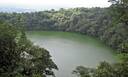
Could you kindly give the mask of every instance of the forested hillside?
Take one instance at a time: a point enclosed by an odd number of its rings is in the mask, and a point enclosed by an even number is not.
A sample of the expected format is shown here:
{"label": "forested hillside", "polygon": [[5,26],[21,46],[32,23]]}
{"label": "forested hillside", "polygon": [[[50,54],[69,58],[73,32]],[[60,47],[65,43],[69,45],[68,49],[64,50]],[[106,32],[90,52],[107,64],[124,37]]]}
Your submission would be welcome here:
{"label": "forested hillside", "polygon": [[[107,42],[111,41],[111,43],[113,43],[120,48],[122,48],[122,51],[127,52],[128,50],[128,0],[108,0],[113,3],[111,7],[110,6],[111,11],[110,15],[111,17],[111,21],[113,21],[109,24],[111,25],[108,29],[107,33],[111,33],[109,34],[108,34],[105,36],[110,35],[108,39],[109,41]],[[122,58],[122,61],[114,64],[110,64],[106,62],[102,62],[95,68],[91,68],[80,66],[79,66],[72,72],[75,74],[79,77],[128,77],[128,54],[124,53],[125,54],[121,54]],[[126,42],[125,40],[124,43],[120,44],[118,43],[122,43],[120,42],[124,40],[121,40],[121,38],[125,38]],[[115,40],[115,42],[112,41]],[[111,40],[112,39],[114,40]]]}
{"label": "forested hillside", "polygon": [[49,30],[62,31],[79,32],[83,34],[87,34],[88,35],[97,37],[104,42],[109,46],[115,49],[117,49],[117,52],[121,52],[125,53],[128,52],[128,24],[123,22],[120,22],[119,18],[117,18],[119,15],[119,13],[115,11],[115,7],[114,5],[109,8],[79,8],[65,9],[61,8],[61,9],[57,11],[53,9],[49,11],[44,11],[28,13],[0,13],[0,20],[5,21],[8,23],[10,23],[16,26],[25,26],[23,27],[27,30]]}
{"label": "forested hillside", "polygon": [[120,62],[114,64],[110,64],[106,62],[105,61],[100,63],[96,68],[92,68],[80,66],[78,66],[72,73],[78,75],[78,77],[128,77],[128,0],[109,0],[112,4],[110,7],[106,8],[97,8],[99,7],[93,8],[75,8],[65,9],[61,8],[60,10],[55,10],[53,9],[45,11],[27,13],[0,13],[0,77],[47,77],[47,75],[52,75],[53,77],[55,76],[53,70],[54,69],[58,69],[56,64],[52,61],[51,56],[48,51],[43,48],[38,47],[40,46],[34,46],[32,42],[28,40],[23,29],[30,31],[34,30],[35,31],[42,31],[46,30],[51,31],[60,31],[77,32],[82,34],[91,36],[96,37],[107,45],[116,50],[117,53],[121,53],[120,56],[122,58]]}

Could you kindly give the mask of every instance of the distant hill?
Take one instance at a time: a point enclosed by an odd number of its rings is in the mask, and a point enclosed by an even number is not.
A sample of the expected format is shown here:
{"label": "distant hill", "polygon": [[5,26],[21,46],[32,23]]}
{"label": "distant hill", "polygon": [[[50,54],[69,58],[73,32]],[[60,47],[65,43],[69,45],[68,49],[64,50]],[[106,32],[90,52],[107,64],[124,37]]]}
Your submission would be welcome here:
{"label": "distant hill", "polygon": [[30,9],[18,8],[4,8],[0,7],[0,12],[5,12],[10,13],[15,12],[19,13],[26,12],[33,12],[38,11],[34,9]]}

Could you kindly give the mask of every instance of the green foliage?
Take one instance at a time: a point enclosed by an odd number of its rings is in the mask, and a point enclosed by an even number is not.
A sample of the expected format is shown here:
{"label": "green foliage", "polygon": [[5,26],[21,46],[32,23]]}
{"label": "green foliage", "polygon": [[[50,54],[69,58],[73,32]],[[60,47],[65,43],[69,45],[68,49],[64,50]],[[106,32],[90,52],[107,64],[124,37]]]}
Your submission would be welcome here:
{"label": "green foliage", "polygon": [[92,77],[93,72],[96,70],[92,68],[87,68],[82,66],[78,66],[76,69],[76,70],[73,71],[73,74],[75,74],[79,77]]}
{"label": "green foliage", "polygon": [[113,15],[115,16],[115,18],[114,16],[115,20],[126,24],[127,26],[128,24],[128,0],[110,0],[108,1],[112,3],[111,7],[112,11],[111,9]]}
{"label": "green foliage", "polygon": [[26,37],[25,33],[22,31],[18,30],[17,31],[15,27],[8,24],[3,23],[3,25],[1,22],[0,27],[0,76],[3,77],[46,77],[48,75],[54,75],[53,69],[58,69],[56,65],[52,60],[50,55],[48,51],[43,48],[37,47],[39,46],[34,46]]}
{"label": "green foliage", "polygon": [[[77,67],[75,71],[76,71],[75,74],[79,74],[79,76],[77,77],[128,77],[128,56],[127,51],[128,53],[128,46],[127,48],[128,44],[128,0],[108,0],[113,3],[112,4],[108,11],[109,12],[109,16],[113,16],[109,18],[112,22],[109,21],[108,19],[109,22],[107,22],[106,25],[109,25],[105,28],[100,28],[103,29],[103,35],[100,35],[100,39],[101,38],[106,41],[108,45],[114,48],[118,49],[118,51],[124,52],[123,54],[119,54],[120,58],[121,58],[121,62],[113,64],[110,64],[106,62],[101,62],[99,66],[97,66],[93,72],[86,72],[90,69],[91,69],[93,68],[84,69],[87,67]],[[105,17],[101,18],[102,19]],[[108,18],[107,16],[106,18]],[[109,23],[110,22],[110,25]]]}
{"label": "green foliage", "polygon": [[19,57],[20,51],[18,53],[16,46],[17,46],[15,40],[15,38],[17,35],[18,30],[17,32],[16,29],[11,26],[7,26],[6,24],[0,24],[0,60],[1,58],[0,63],[0,73],[3,77],[5,75],[10,75],[14,72],[13,71],[17,66],[17,62],[19,61]]}
{"label": "green foliage", "polygon": [[94,77],[114,77],[113,71],[114,73],[114,71],[112,66],[106,62],[101,62],[100,64],[96,69],[95,74],[94,72]]}
{"label": "green foliage", "polygon": [[[53,75],[54,77],[54,71],[53,73],[52,69],[58,69],[56,65],[52,60],[50,55],[48,51],[44,49],[37,46],[34,46],[32,42],[27,39],[25,33],[21,30],[17,30],[14,26],[19,27],[23,27],[27,30],[49,30],[64,31],[77,32],[88,35],[97,37],[109,46],[117,50],[117,52],[122,53],[124,53],[120,55],[123,60],[121,63],[111,64],[110,64],[106,62],[101,62],[99,66],[96,67],[98,68],[88,68],[81,66],[77,67],[72,73],[76,74],[81,77],[128,77],[128,55],[125,53],[128,53],[128,4],[128,0],[108,0],[113,3],[112,4],[109,8],[84,8],[64,9],[62,8],[58,11],[57,11],[53,9],[50,11],[45,11],[29,13],[0,13],[0,21],[5,21],[6,23],[1,23],[0,26],[0,76],[3,77],[46,77],[46,75]],[[10,27],[7,23],[14,25]]]}
{"label": "green foliage", "polygon": [[127,71],[128,73],[128,63],[127,62],[123,62],[114,64],[110,64],[106,62],[101,62],[100,65],[96,66],[98,67],[96,68],[92,71],[88,71],[88,70],[92,70],[92,68],[88,68],[84,67],[81,66],[81,67],[78,66],[75,71],[78,71],[73,74],[79,74],[78,77],[127,77],[128,75]]}
{"label": "green foliage", "polygon": [[121,60],[121,62],[127,62],[128,60],[128,54],[124,53],[120,53],[122,54],[118,54],[118,55]]}
{"label": "green foliage", "polygon": [[[65,9],[61,9],[58,11],[52,9],[51,11],[45,11],[29,13],[11,13],[13,14],[5,13],[0,13],[0,20],[3,20],[14,25],[15,26],[25,26],[23,27],[27,30],[49,30],[64,31],[77,32],[88,35],[97,37],[109,46],[115,49],[117,49],[117,52],[122,53],[127,53],[128,51],[128,27],[126,23],[122,22],[120,20],[122,16],[124,17],[128,17],[123,15],[127,15],[128,13],[121,13],[123,14],[119,13],[124,11],[120,10],[122,11],[118,10],[117,5],[114,5],[114,4],[109,8],[81,8]],[[124,19],[127,20],[128,18]]]}

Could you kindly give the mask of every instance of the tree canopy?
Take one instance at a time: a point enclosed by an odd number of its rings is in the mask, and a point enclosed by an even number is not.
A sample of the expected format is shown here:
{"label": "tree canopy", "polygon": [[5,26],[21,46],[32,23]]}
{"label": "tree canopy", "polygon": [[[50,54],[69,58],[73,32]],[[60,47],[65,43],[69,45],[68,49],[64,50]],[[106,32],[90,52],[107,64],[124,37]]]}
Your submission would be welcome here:
{"label": "tree canopy", "polygon": [[48,51],[43,48],[41,48],[38,46],[33,45],[33,43],[27,39],[25,34],[23,30],[16,30],[17,28],[15,27],[24,27],[27,31],[34,30],[47,30],[64,31],[77,32],[91,36],[97,37],[97,38],[101,40],[107,45],[115,49],[116,49],[117,53],[123,53],[123,62],[112,64],[110,64],[106,62],[102,62],[96,67],[98,68],[91,68],[87,67],[79,66],[72,72],[75,74],[81,77],[128,77],[128,56],[127,58],[128,50],[128,0],[108,0],[113,4],[108,8],[75,8],[65,9],[61,8],[61,9],[57,11],[53,9],[48,11],[44,11],[27,13],[0,13],[0,21],[4,21],[6,23],[0,23],[0,76],[5,77],[45,77],[48,75],[54,75],[53,69],[58,69],[55,63],[52,61],[51,56]]}
{"label": "tree canopy", "polygon": [[[21,26],[25,28],[27,30],[49,30],[64,31],[77,32],[88,35],[97,37],[109,46],[117,50],[118,53],[124,53],[128,52],[128,29],[127,22],[122,21],[122,17],[127,17],[124,15],[127,15],[128,13],[123,13],[123,11],[117,10],[115,9],[118,9],[114,4],[109,8],[97,8],[99,7],[93,8],[79,8],[63,9],[63,8],[57,11],[52,9],[53,10],[45,11],[36,12],[28,13],[0,13],[0,20],[3,20],[7,22],[13,24],[13,26]],[[123,18],[123,20],[127,21],[128,18]],[[127,11],[126,9],[125,11]]]}
{"label": "tree canopy", "polygon": [[56,65],[52,60],[50,55],[48,51],[43,48],[41,48],[32,44],[32,42],[27,39],[25,33],[23,31],[19,30],[13,26],[10,25],[5,23],[1,23],[0,26],[0,76],[3,77],[46,77],[48,75],[54,75],[53,69],[58,69]]}

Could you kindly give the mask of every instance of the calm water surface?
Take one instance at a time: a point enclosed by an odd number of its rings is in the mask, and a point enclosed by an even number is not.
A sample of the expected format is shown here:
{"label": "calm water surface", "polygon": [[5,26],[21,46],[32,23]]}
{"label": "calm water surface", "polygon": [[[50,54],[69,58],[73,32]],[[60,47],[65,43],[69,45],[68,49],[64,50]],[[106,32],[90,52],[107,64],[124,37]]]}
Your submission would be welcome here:
{"label": "calm water surface", "polygon": [[95,67],[99,62],[103,61],[107,61],[111,63],[117,62],[118,60],[115,53],[112,53],[115,51],[110,48],[106,46],[100,41],[95,38],[84,35],[83,35],[76,33],[62,32],[44,31],[35,31],[31,32],[28,32],[27,35],[30,40],[35,44],[41,46],[39,47],[43,47],[49,51],[52,56],[52,58],[59,68],[59,71],[55,71],[57,77],[76,77],[72,75],[72,70],[73,70],[78,66],[83,65],[81,66]]}

